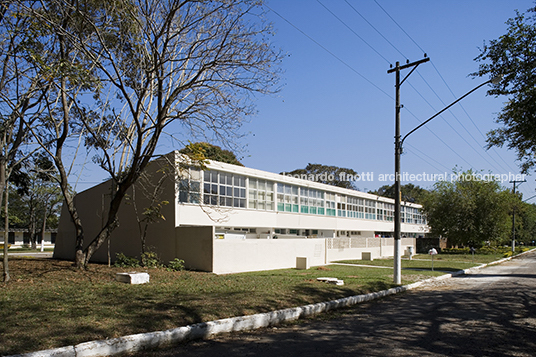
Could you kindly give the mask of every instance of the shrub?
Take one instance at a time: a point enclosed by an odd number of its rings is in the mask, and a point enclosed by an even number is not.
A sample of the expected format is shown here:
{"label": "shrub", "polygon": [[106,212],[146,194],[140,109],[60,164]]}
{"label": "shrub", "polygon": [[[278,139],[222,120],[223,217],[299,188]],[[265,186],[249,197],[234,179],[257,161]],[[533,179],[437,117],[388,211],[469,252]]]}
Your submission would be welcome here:
{"label": "shrub", "polygon": [[175,259],[169,262],[166,268],[166,270],[171,271],[181,271],[185,269],[184,264],[184,260],[183,260],[176,258]]}
{"label": "shrub", "polygon": [[136,258],[127,256],[122,253],[117,253],[116,255],[116,259],[114,263],[114,266],[119,267],[138,267],[140,266],[140,262]]}
{"label": "shrub", "polygon": [[162,265],[158,256],[156,252],[147,251],[149,252],[142,253],[141,256],[141,262],[143,267],[152,268],[158,268],[162,266]]}

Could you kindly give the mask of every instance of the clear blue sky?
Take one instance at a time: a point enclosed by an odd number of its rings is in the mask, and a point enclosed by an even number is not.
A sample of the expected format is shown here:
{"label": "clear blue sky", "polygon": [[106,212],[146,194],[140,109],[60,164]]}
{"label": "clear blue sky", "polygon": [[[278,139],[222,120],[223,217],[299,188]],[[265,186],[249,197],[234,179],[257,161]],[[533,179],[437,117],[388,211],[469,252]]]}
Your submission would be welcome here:
{"label": "clear blue sky", "polygon": [[[479,67],[474,60],[485,41],[497,38],[506,32],[506,20],[515,16],[516,8],[522,13],[535,4],[527,0],[320,0],[266,0],[267,18],[273,22],[276,33],[272,42],[287,54],[282,64],[284,72],[281,82],[282,88],[277,95],[257,98],[258,114],[242,128],[246,136],[238,143],[245,148],[239,155],[245,166],[277,173],[305,167],[309,162],[345,167],[374,175],[374,181],[361,181],[356,184],[363,191],[372,190],[394,181],[381,181],[381,175],[394,173],[394,74],[386,74],[391,63],[421,60],[425,52],[432,61],[421,65],[401,87],[401,100],[404,107],[401,113],[403,135],[485,80],[468,76]],[[401,161],[402,171],[411,174],[450,174],[454,167],[501,174],[519,174],[515,153],[504,149],[485,150],[485,133],[496,127],[495,118],[505,99],[486,96],[486,88],[482,88],[408,138]],[[536,194],[534,178],[530,177],[519,188],[526,198]],[[85,171],[76,190],[81,190],[91,186],[99,179]],[[160,149],[167,152],[178,148],[164,138]],[[430,189],[434,181],[416,181],[415,184]]]}
{"label": "clear blue sky", "polygon": [[[518,10],[522,12],[534,5],[533,1],[509,0],[432,1],[350,0],[267,0],[268,16],[277,31],[273,41],[288,55],[283,64],[282,91],[276,96],[263,98],[258,101],[258,114],[243,130],[252,133],[243,140],[248,149],[242,161],[246,166],[273,172],[290,171],[314,163],[352,168],[358,172],[373,173],[375,181],[361,181],[356,184],[362,190],[375,189],[393,181],[380,181],[380,175],[394,173],[394,74],[386,74],[391,63],[421,60],[425,51],[431,61],[420,66],[401,87],[402,114],[402,136],[410,130],[485,80],[468,76],[479,68],[474,59],[485,41],[497,38],[506,32],[505,22]],[[401,162],[403,172],[410,174],[450,172],[456,166],[464,170],[471,168],[499,174],[519,173],[514,152],[503,149],[485,150],[485,134],[497,125],[494,120],[505,99],[486,96],[486,87],[472,94],[455,107],[407,138]],[[520,188],[526,198],[536,194],[534,178],[529,178]],[[431,187],[433,182],[413,181],[420,186]]]}

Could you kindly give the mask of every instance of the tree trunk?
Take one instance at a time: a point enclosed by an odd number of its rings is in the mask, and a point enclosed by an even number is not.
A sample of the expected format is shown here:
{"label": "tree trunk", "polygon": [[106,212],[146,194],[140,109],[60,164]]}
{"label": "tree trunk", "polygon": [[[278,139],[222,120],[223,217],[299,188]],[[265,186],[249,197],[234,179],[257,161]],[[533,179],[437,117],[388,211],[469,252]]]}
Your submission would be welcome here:
{"label": "tree trunk", "polygon": [[5,203],[4,208],[5,212],[4,241],[4,246],[3,267],[3,281],[7,283],[10,279],[8,259],[9,229],[8,205],[8,190],[6,186],[4,194],[5,199]]}

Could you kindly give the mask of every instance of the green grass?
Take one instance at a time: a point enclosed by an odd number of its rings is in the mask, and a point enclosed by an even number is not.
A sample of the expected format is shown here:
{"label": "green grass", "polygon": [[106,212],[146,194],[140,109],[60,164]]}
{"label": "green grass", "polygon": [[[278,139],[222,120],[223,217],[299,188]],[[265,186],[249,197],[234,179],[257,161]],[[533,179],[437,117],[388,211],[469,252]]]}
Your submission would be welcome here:
{"label": "green grass", "polygon": [[[469,268],[501,259],[504,255],[500,254],[492,254],[480,255],[476,254],[473,256],[470,254],[439,254],[434,256],[434,260],[433,264],[434,270],[447,271],[447,272],[460,270]],[[402,269],[406,271],[414,269],[423,270],[431,270],[432,266],[432,257],[429,255],[421,254],[413,256],[413,260],[410,260],[406,257],[402,259]],[[369,265],[380,266],[393,266],[393,259],[383,259],[379,260],[368,261],[360,260],[351,260],[339,261],[338,263]]]}
{"label": "green grass", "polygon": [[[75,344],[86,341],[111,338],[137,333],[168,329],[189,324],[236,316],[246,315],[321,302],[386,289],[394,286],[392,269],[334,265],[303,270],[289,269],[226,275],[218,275],[193,271],[169,272],[163,269],[149,269],[151,283],[142,285],[128,285],[114,281],[115,273],[133,270],[92,264],[87,271],[78,271],[68,262],[45,259],[31,259],[15,258],[10,260],[11,281],[0,286],[0,355],[23,353]],[[428,262],[414,261],[403,261],[403,268],[422,268],[426,270],[403,269],[401,283],[406,284],[443,274],[439,269],[458,269],[469,264],[445,260],[434,262],[435,271],[426,268]],[[345,280],[342,287],[319,282],[315,278],[326,276]],[[392,265],[392,261],[376,260],[370,263],[385,266]]]}

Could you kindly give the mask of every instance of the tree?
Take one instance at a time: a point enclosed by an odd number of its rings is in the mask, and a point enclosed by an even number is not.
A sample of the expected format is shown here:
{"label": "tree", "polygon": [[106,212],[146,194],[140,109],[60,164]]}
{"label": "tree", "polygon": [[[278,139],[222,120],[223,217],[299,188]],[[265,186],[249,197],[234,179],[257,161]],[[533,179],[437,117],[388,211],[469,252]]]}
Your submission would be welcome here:
{"label": "tree", "polygon": [[433,189],[424,197],[422,210],[431,229],[431,233],[438,236],[446,237],[450,246],[463,245],[470,245],[481,246],[487,241],[496,243],[507,237],[511,228],[510,213],[514,198],[509,191],[504,189],[495,181],[483,181],[472,170],[463,173],[455,172],[458,181],[440,181],[435,183]]}
{"label": "tree", "polygon": [[[55,85],[47,97],[48,113],[43,117],[44,131],[34,133],[42,146],[53,159],[58,169],[66,205],[76,229],[76,266],[84,267],[94,253],[110,236],[117,224],[117,214],[127,193],[156,154],[159,141],[164,132],[186,127],[186,135],[216,136],[221,141],[231,140],[236,134],[244,117],[253,113],[251,93],[271,93],[279,70],[274,66],[281,56],[269,43],[270,26],[260,21],[259,4],[248,1],[141,0],[89,1],[48,0],[38,9],[27,9],[49,31],[42,35],[40,41],[48,46],[36,62]],[[81,136],[86,149],[92,153],[94,161],[109,175],[111,184],[110,201],[102,230],[86,244],[83,227],[72,196],[68,191],[68,170],[65,164],[67,154],[64,150],[73,134]]]}
{"label": "tree", "polygon": [[297,169],[290,172],[282,172],[281,175],[291,176],[317,182],[344,188],[356,190],[356,187],[353,181],[359,178],[359,175],[353,169],[343,168],[335,166],[330,166],[319,164],[313,164],[309,163],[304,169]]}
{"label": "tree", "polygon": [[57,181],[53,164],[49,161],[47,157],[42,155],[35,155],[33,158],[20,165],[19,169],[13,177],[19,177],[18,181],[12,183],[9,195],[9,219],[12,225],[18,228],[26,229],[29,235],[32,249],[36,249],[39,231],[42,239],[47,226],[57,227],[58,206],[62,201],[62,196]]}
{"label": "tree", "polygon": [[[417,203],[421,203],[423,199],[427,192],[427,190],[418,186],[409,183],[401,186],[401,190],[402,200]],[[378,189],[374,191],[369,191],[369,193],[377,195],[394,199],[395,197],[395,189],[394,185],[383,185]]]}
{"label": "tree", "polygon": [[191,143],[178,151],[189,156],[194,160],[207,159],[241,166],[245,166],[236,158],[236,155],[232,151],[221,149],[221,147],[204,142],[200,142],[196,143]]}
{"label": "tree", "polygon": [[10,278],[9,273],[7,247],[9,225],[7,209],[8,205],[8,192],[6,188],[14,167],[32,154],[32,150],[25,146],[28,140],[28,128],[35,123],[43,109],[42,99],[50,84],[40,75],[37,67],[30,58],[32,54],[38,52],[39,48],[33,40],[35,35],[40,29],[29,15],[21,10],[24,6],[16,1],[3,1],[0,6],[0,149],[0,197],[4,198],[5,231],[4,242],[3,276],[6,283]]}
{"label": "tree", "polygon": [[473,76],[502,76],[501,82],[493,85],[487,94],[497,96],[502,95],[509,97],[495,121],[502,126],[488,133],[488,148],[505,145],[509,148],[517,151],[517,156],[521,163],[522,172],[527,173],[536,163],[536,92],[536,43],[536,8],[530,8],[524,15],[517,12],[516,16],[507,20],[508,29],[506,34],[484,45],[479,56],[475,60],[480,62],[479,69]]}

